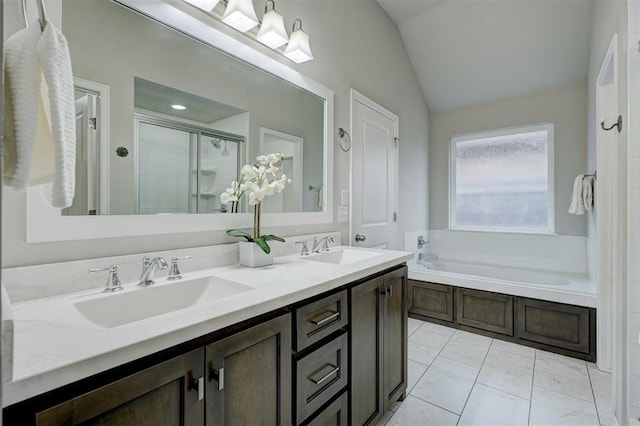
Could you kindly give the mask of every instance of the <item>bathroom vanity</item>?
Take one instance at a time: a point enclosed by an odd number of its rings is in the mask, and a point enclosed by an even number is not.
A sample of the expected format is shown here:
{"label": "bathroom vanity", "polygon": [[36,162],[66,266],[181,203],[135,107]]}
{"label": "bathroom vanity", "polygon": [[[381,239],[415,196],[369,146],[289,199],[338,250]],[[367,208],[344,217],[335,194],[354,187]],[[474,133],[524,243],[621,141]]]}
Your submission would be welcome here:
{"label": "bathroom vanity", "polygon": [[[393,403],[404,396],[407,384],[407,320],[406,297],[407,269],[404,263],[412,255],[400,252],[339,248],[330,253],[332,257],[291,255],[277,258],[275,266],[252,270],[234,265],[197,272],[195,280],[206,274],[250,286],[250,290],[168,314],[110,327],[80,321],[78,314],[48,323],[50,339],[39,342],[41,356],[45,356],[61,335],[60,326],[83,340],[88,327],[94,336],[84,354],[72,361],[73,353],[62,348],[56,356],[31,372],[15,371],[14,382],[4,384],[4,396],[13,401],[3,410],[4,424],[113,424],[124,418],[128,424],[221,424],[375,424]],[[39,354],[21,352],[22,336],[16,334],[16,357],[24,355],[36,360]],[[184,282],[157,285],[192,286],[191,274],[186,273]],[[71,296],[59,296],[29,304],[47,303]],[[25,314],[17,303],[16,320]],[[140,357],[142,346],[148,352]],[[93,294],[89,297],[114,297]],[[75,295],[76,303],[84,297]]]}

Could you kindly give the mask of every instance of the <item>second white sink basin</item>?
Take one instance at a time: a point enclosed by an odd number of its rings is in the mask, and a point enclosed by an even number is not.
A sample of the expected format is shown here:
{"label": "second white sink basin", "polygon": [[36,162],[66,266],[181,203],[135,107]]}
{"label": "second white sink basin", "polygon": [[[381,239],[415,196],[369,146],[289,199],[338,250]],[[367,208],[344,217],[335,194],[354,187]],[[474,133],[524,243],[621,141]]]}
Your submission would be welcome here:
{"label": "second white sink basin", "polygon": [[382,255],[382,253],[352,248],[341,249],[309,256],[303,259],[319,262],[343,265],[361,261],[373,258]]}
{"label": "second white sink basin", "polygon": [[217,277],[205,277],[179,280],[174,282],[158,284],[143,288],[124,289],[124,291],[74,303],[75,308],[86,318],[97,325],[107,328],[111,328],[186,308],[207,302],[221,299],[236,294],[252,290],[252,287]]}

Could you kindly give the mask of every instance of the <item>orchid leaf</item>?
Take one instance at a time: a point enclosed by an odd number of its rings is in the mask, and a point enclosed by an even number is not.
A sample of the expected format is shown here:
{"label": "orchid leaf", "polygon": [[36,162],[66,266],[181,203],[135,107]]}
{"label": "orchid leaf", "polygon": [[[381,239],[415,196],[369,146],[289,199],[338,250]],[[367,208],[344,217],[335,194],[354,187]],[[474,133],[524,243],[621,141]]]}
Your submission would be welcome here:
{"label": "orchid leaf", "polygon": [[266,241],[270,241],[273,240],[281,242],[285,242],[286,241],[282,238],[272,234],[267,234],[260,237]]}
{"label": "orchid leaf", "polygon": [[265,237],[259,237],[255,239],[255,243],[267,254],[269,254],[271,250],[268,244],[265,239]]}
{"label": "orchid leaf", "polygon": [[244,231],[236,230],[230,230],[226,231],[228,235],[236,237],[241,237],[245,238],[248,242],[250,242],[254,241],[251,235],[251,234],[248,233]]}

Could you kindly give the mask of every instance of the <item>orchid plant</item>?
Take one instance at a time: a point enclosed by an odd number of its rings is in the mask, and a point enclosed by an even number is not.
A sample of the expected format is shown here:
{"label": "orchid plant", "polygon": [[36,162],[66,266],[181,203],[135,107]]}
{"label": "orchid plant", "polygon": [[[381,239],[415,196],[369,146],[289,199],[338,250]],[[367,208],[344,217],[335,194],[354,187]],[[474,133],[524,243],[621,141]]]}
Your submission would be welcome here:
{"label": "orchid plant", "polygon": [[248,242],[255,242],[265,253],[269,254],[271,250],[267,241],[286,241],[280,237],[270,234],[260,235],[260,222],[261,204],[265,196],[272,195],[283,191],[286,184],[292,182],[285,174],[277,175],[280,170],[278,166],[284,158],[284,154],[278,153],[271,154],[258,156],[255,163],[251,165],[244,165],[241,170],[239,180],[231,182],[231,186],[219,197],[222,203],[229,206],[232,213],[237,213],[240,199],[245,193],[248,197],[248,204],[254,206],[253,236],[247,232],[239,230],[230,230],[226,233],[232,236],[245,238]]}

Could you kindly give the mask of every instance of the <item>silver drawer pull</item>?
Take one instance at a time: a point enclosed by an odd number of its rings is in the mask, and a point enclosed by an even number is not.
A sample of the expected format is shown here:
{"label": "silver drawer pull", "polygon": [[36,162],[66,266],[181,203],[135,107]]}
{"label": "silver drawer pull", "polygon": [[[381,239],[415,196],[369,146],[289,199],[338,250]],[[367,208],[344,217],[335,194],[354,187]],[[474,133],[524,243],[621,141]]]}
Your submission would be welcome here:
{"label": "silver drawer pull", "polygon": [[218,383],[218,390],[220,391],[224,390],[224,368],[221,368],[217,370],[213,369],[211,371],[211,378],[212,380],[216,380]]}
{"label": "silver drawer pull", "polygon": [[328,379],[333,375],[339,372],[340,368],[339,366],[334,366],[330,364],[328,364],[324,367],[329,366],[327,367],[332,367],[332,370],[319,379],[316,379],[312,377],[309,378],[310,381],[317,385],[319,385]]}
{"label": "silver drawer pull", "polygon": [[190,387],[191,390],[196,390],[198,394],[198,401],[200,401],[204,399],[204,377],[199,377],[199,378],[191,380]]}
{"label": "silver drawer pull", "polygon": [[332,320],[336,319],[340,317],[340,312],[338,311],[332,313],[326,317],[319,320],[310,320],[314,325],[319,326],[320,326]]}

